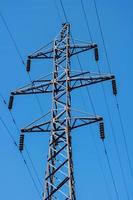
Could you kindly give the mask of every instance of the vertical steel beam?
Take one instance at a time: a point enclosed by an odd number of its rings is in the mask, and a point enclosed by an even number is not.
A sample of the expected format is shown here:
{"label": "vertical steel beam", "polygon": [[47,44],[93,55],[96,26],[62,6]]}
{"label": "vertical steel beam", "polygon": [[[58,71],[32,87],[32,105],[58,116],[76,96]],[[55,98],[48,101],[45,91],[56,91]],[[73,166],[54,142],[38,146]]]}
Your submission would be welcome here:
{"label": "vertical steel beam", "polygon": [[[51,123],[52,121],[51,137],[49,147],[49,152],[48,156],[45,183],[45,187],[44,200],[60,199],[65,200],[67,199],[72,200],[76,200],[75,190],[74,183],[73,166],[72,157],[71,131],[70,126],[71,128],[71,107],[70,84],[70,74],[71,70],[70,65],[70,24],[63,24],[63,27],[61,31],[59,36],[55,39],[54,44],[54,67],[53,80],[52,103],[52,118]],[[64,84],[60,85],[59,80],[65,79]],[[60,63],[61,59],[63,62]],[[63,51],[61,50],[63,46]],[[63,124],[60,122],[63,121]],[[61,127],[61,131],[59,131],[60,129]]]}

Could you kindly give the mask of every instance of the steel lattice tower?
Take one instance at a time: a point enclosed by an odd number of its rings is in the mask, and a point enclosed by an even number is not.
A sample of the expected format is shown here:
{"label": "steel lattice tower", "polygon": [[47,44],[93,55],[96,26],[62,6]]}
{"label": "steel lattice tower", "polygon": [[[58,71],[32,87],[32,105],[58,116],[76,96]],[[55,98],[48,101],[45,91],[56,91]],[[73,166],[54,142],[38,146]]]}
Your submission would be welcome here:
{"label": "steel lattice tower", "polygon": [[98,48],[96,44],[92,44],[82,45],[73,44],[70,33],[70,23],[64,23],[61,30],[59,34],[55,39],[53,45],[50,49],[42,49],[34,53],[28,57],[27,62],[27,71],[30,72],[31,61],[35,59],[52,59],[54,63],[54,71],[49,75],[45,78],[44,77],[40,79],[34,81],[33,80],[31,84],[18,89],[11,93],[9,104],[9,109],[11,109],[13,101],[15,95],[26,95],[30,94],[51,93],[52,95],[52,108],[50,112],[49,112],[41,118],[35,121],[25,128],[21,129],[22,134],[20,136],[20,151],[23,151],[24,135],[25,133],[34,132],[49,132],[50,134],[49,150],[48,152],[47,163],[44,192],[43,200],[76,200],[75,188],[74,173],[72,154],[72,150],[71,131],[76,128],[93,123],[99,122],[100,126],[100,135],[103,140],[104,138],[104,128],[102,120],[102,117],[96,116],[85,115],[77,116],[71,107],[71,92],[75,89],[108,80],[112,80],[114,95],[116,92],[116,88],[115,79],[114,75],[104,75],[96,73],[91,73],[88,71],[78,73],[71,70],[71,57],[82,52],[87,51],[93,49],[96,61],[98,61]]}

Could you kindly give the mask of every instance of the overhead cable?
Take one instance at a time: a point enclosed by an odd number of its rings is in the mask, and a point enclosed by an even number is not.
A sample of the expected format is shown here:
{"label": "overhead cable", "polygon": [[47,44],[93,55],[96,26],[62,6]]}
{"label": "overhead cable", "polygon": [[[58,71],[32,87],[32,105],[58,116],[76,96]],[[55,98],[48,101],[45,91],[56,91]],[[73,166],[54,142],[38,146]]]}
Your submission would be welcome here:
{"label": "overhead cable", "polygon": [[[121,128],[124,141],[125,148],[126,152],[129,165],[131,176],[133,179],[133,170],[130,157],[128,149],[128,146],[126,140],[126,134],[124,128],[123,122],[122,120],[122,116],[118,100],[115,94],[116,105],[117,109],[120,122],[120,124]],[[105,52],[105,54],[108,66],[110,72],[111,74],[111,66],[110,64],[108,55],[105,41],[103,32],[101,24],[101,22],[99,14],[97,5],[95,0],[92,1],[94,1],[95,11],[96,9],[96,14],[99,26],[100,31],[101,33],[101,37],[102,39]]]}
{"label": "overhead cable", "polygon": [[64,17],[66,21],[67,23],[68,21],[66,13],[62,0],[60,0],[60,2],[64,16]]}
{"label": "overhead cable", "polygon": [[[31,163],[32,167],[37,179],[39,184],[40,184],[40,185],[43,190],[43,187],[39,177],[37,171],[30,155],[26,146],[25,145],[26,152],[29,159]],[[1,99],[2,97],[3,102],[8,110],[10,114],[12,121],[19,135],[20,131],[17,124],[15,119],[12,113],[7,107],[7,103],[5,99],[1,93],[0,94]],[[15,145],[15,147],[16,145],[18,149],[18,147],[17,142],[15,140],[13,136],[8,128],[6,124],[2,119],[3,118],[0,119],[2,123],[6,129],[11,138]]]}
{"label": "overhead cable", "polygon": [[[117,143],[114,129],[111,116],[108,104],[107,98],[103,84],[101,83],[103,93],[106,107],[110,123],[111,128],[113,135],[113,137],[115,145],[116,150],[118,157],[118,159],[120,167],[123,180],[123,182],[125,190],[127,197],[128,200],[129,200],[129,196],[127,186],[125,177],[124,170],[122,166],[122,164],[119,151]],[[96,3],[95,1],[95,5],[97,16],[99,23],[102,39],[103,41],[104,49],[106,53],[106,57],[109,69],[111,67],[108,59],[107,59],[108,57],[105,43],[102,30],[100,21],[100,17],[99,17],[97,8]],[[90,29],[88,20],[86,14],[85,9],[83,10],[86,23],[88,30],[89,33],[90,31]],[[98,62],[97,64],[98,70],[101,75],[101,73],[100,68]],[[84,7],[83,0],[81,0],[82,10]],[[111,73],[111,70],[110,71]],[[129,156],[128,157],[129,159]],[[131,165],[130,166],[131,168]]]}
{"label": "overhead cable", "polygon": [[[40,199],[42,199],[41,195],[40,194],[39,190],[35,181],[32,174],[30,169],[25,159],[23,154],[21,152],[20,154],[25,165],[28,171],[30,177],[32,181],[37,192]],[[2,124],[6,130],[13,143],[15,146],[15,148],[16,146],[19,151],[19,149],[17,143],[14,138],[11,132],[4,121],[0,115],[0,120]]]}
{"label": "overhead cable", "polygon": [[104,139],[103,141],[104,151],[108,165],[109,169],[112,179],[112,180],[114,187],[116,195],[117,200],[121,199],[119,198],[119,194],[117,189],[114,177],[112,170],[112,169],[109,158],[107,151],[106,146],[104,142]]}
{"label": "overhead cable", "polygon": [[[0,16],[2,21],[5,26],[10,37],[14,46],[19,57],[23,65],[26,67],[25,63],[22,56],[21,52],[13,35],[9,28],[7,21],[6,21],[4,16],[0,10]],[[37,96],[35,95],[34,94],[35,97],[41,112],[41,115],[43,113],[43,109],[42,108],[39,100]],[[28,72],[28,76],[29,80],[31,83],[32,85],[32,80],[30,75]]]}

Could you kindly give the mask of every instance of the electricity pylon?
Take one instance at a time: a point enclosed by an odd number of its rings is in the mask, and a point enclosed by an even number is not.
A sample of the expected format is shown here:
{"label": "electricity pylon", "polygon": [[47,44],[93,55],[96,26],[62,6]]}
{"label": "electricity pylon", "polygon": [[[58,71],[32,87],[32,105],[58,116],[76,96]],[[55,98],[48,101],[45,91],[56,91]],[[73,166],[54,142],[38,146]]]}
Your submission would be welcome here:
{"label": "electricity pylon", "polygon": [[9,109],[13,108],[12,107],[13,101],[15,95],[22,95],[46,93],[52,93],[52,108],[50,112],[40,118],[29,125],[25,128],[21,129],[20,143],[19,147],[21,152],[23,149],[24,137],[24,133],[35,132],[49,132],[50,134],[49,150],[48,152],[46,173],[45,180],[44,193],[43,200],[51,200],[55,199],[60,200],[76,200],[74,173],[72,154],[72,150],[71,131],[79,127],[94,123],[99,122],[100,128],[100,133],[101,139],[104,139],[104,129],[103,118],[99,116],[92,116],[83,114],[79,116],[74,114],[78,111],[71,109],[71,92],[75,89],[105,81],[112,80],[114,94],[116,94],[116,88],[115,79],[114,75],[104,75],[96,73],[90,73],[89,71],[81,72],[76,72],[71,70],[71,57],[82,52],[94,49],[95,60],[98,61],[98,48],[96,44],[92,44],[82,45],[72,44],[71,40],[70,31],[70,23],[64,23],[60,32],[53,42],[52,48],[48,49],[42,49],[37,51],[28,57],[27,62],[27,71],[30,72],[31,61],[35,59],[52,59],[54,63],[54,68],[53,72],[47,76],[34,81],[30,84],[26,86],[22,87],[11,93],[9,104]]}

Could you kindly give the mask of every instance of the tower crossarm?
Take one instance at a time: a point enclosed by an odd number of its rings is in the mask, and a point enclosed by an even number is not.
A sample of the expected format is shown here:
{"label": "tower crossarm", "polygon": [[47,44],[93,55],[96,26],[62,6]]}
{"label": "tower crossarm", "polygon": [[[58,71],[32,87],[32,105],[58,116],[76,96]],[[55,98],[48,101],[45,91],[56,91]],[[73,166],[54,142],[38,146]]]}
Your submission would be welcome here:
{"label": "tower crossarm", "polygon": [[[76,128],[88,125],[94,123],[99,122],[103,120],[103,118],[99,116],[87,116],[83,117],[71,117],[71,123],[70,130],[72,130]],[[32,132],[50,132],[51,130],[51,125],[52,121],[50,120],[46,120],[48,121],[45,121],[41,123],[39,123],[36,121],[32,123],[24,128],[21,129],[21,132],[29,132],[27,133]],[[65,131],[65,125],[66,119],[59,119],[61,118],[58,119],[54,121],[56,125],[56,129],[53,129],[57,134],[61,132],[61,131]]]}
{"label": "tower crossarm", "polygon": [[50,49],[46,51],[40,51],[28,56],[29,61],[30,60],[33,59],[53,59],[53,48]]}
{"label": "tower crossarm", "polygon": [[[97,44],[93,43],[91,44],[89,43],[85,45],[77,44],[75,44],[70,46],[70,56],[76,55],[76,54],[87,51],[93,49],[97,48]],[[52,47],[51,49],[37,52],[33,54],[28,56],[28,60],[37,59],[53,59],[54,57],[54,50]],[[66,46],[58,47],[57,45],[57,50],[59,50],[58,59],[61,58],[62,58],[63,53],[66,51]]]}
{"label": "tower crossarm", "polygon": [[82,45],[80,45],[76,44],[70,47],[71,51],[70,56],[72,56],[86,51],[97,48],[97,44],[93,43],[92,44]]}
{"label": "tower crossarm", "polygon": [[26,128],[22,128],[21,131],[21,132],[25,133],[23,132],[50,132],[51,131],[50,127],[51,123],[51,121],[45,121],[47,122],[43,122],[43,123],[31,126],[27,126]]}
{"label": "tower crossarm", "polygon": [[[31,66],[31,60],[38,59],[54,59],[54,54],[55,48],[51,47],[53,48],[46,50],[45,49],[40,51],[40,50],[28,56],[27,63],[27,70],[29,73]],[[69,58],[77,54],[90,50],[94,49],[94,53],[95,55],[95,50],[98,49],[97,44],[93,43],[89,43],[87,44],[70,44],[69,49]],[[59,61],[58,64],[59,64],[63,63],[66,59],[66,48],[67,48],[65,44],[63,43],[62,42],[60,47],[60,45],[58,46],[57,44],[56,49],[57,52],[58,50],[58,54],[56,55],[56,59],[60,60]]]}
{"label": "tower crossarm", "polygon": [[50,93],[52,90],[51,85],[52,87],[52,81],[50,80],[44,80],[37,82],[33,82],[33,84],[30,84],[16,90],[12,92],[11,91],[11,95],[20,95],[33,94],[48,93]]}
{"label": "tower crossarm", "polygon": [[44,115],[34,121],[24,128],[20,129],[22,130],[20,131],[24,133],[25,132],[49,132],[51,131],[50,127],[51,123],[51,119],[50,121],[49,119],[51,115],[51,111],[48,112]]}
{"label": "tower crossarm", "polygon": [[86,86],[99,83],[102,82],[110,80],[114,80],[115,78],[115,76],[114,75],[106,74],[99,74],[93,73],[93,74],[89,72],[82,72],[84,73],[77,74],[70,77],[71,85],[71,90],[85,86]]}
{"label": "tower crossarm", "polygon": [[[93,74],[89,72],[82,72],[84,73],[79,73],[75,75],[70,76],[69,80],[68,80],[71,84],[70,90],[71,90],[85,86],[86,86],[102,82],[110,80],[114,80],[115,78],[115,76],[113,75],[99,74],[93,73]],[[53,81],[51,80],[43,80],[38,79],[40,80],[33,81],[32,84],[27,85],[12,92],[11,91],[11,95],[22,95],[33,94],[50,93],[52,92],[52,87]],[[64,85],[66,80],[61,78],[57,82],[60,87],[58,87],[56,92],[60,92],[63,91],[63,90],[61,86]]]}
{"label": "tower crossarm", "polygon": [[88,125],[94,123],[98,122],[103,120],[103,118],[99,116],[96,116],[92,117],[76,117],[72,118],[72,122],[71,129],[72,130],[76,128],[77,128]]}

